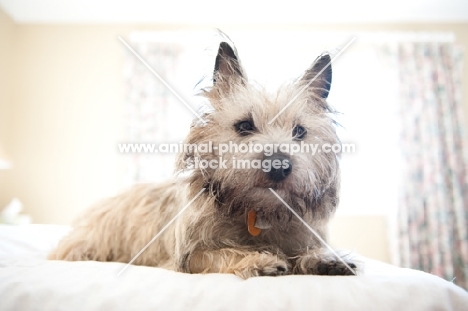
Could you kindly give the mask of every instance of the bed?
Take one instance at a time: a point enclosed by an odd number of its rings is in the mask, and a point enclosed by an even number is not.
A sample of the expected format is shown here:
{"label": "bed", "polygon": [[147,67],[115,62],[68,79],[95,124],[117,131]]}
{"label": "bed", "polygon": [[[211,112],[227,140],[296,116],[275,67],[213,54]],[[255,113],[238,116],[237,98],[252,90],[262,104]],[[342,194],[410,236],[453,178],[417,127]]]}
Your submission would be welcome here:
{"label": "bed", "polygon": [[126,265],[122,263],[48,261],[44,258],[48,252],[71,228],[64,226],[42,225],[9,226],[0,224],[0,310],[304,310],[308,309],[325,310],[468,310],[468,293],[450,282],[420,271],[400,268],[366,258],[360,258],[364,265],[364,272],[358,276],[302,276],[260,277],[243,280],[233,275],[212,274],[206,275],[190,275],[153,267],[131,266],[118,277],[117,273]]}

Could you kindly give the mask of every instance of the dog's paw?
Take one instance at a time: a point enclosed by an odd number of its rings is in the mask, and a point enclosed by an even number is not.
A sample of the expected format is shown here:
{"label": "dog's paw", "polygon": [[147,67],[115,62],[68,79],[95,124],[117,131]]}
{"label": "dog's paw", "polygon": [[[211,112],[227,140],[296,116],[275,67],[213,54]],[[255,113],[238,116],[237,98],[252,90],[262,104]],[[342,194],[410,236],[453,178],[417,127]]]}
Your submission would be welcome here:
{"label": "dog's paw", "polygon": [[252,277],[261,276],[278,276],[285,275],[289,274],[290,266],[288,262],[283,260],[279,258],[275,255],[267,254],[259,254],[255,256],[250,256],[246,258],[240,263],[244,268],[234,270],[235,274],[245,279]]}
{"label": "dog's paw", "polygon": [[356,275],[358,270],[357,264],[348,261],[348,260],[343,259],[343,261],[335,259],[329,256],[317,252],[315,253],[307,254],[299,257],[296,261],[294,266],[293,273],[296,274],[319,275]]}
{"label": "dog's paw", "polygon": [[285,275],[287,274],[289,270],[288,265],[286,262],[279,260],[277,262],[270,264],[264,266],[258,269],[258,275],[263,276],[276,276]]}
{"label": "dog's paw", "polygon": [[333,260],[333,261],[318,262],[314,268],[313,269],[316,275],[355,275],[356,273],[356,266],[354,263],[350,263],[346,262],[347,266],[342,262]]}

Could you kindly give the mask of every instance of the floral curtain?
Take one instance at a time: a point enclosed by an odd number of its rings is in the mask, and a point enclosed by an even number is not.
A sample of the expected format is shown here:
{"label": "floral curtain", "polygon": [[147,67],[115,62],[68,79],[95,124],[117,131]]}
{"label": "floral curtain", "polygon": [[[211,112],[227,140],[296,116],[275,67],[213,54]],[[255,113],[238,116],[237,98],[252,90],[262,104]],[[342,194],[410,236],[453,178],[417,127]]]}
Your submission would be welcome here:
{"label": "floral curtain", "polygon": [[[169,142],[172,137],[174,109],[181,107],[177,99],[159,79],[132,53],[126,48],[124,72],[126,100],[125,123],[126,143],[141,143],[156,144]],[[171,86],[176,79],[176,68],[178,64],[178,58],[182,48],[174,42],[163,42],[135,41],[129,42],[132,47],[149,66]],[[134,153],[125,155],[127,163],[127,175],[126,179],[128,183],[165,180],[172,175],[174,164],[174,155],[146,152]]]}
{"label": "floral curtain", "polygon": [[406,43],[399,43],[397,50],[400,85],[401,142],[403,155],[402,186],[398,217],[400,265],[418,269],[435,274],[468,290],[468,199],[466,138],[463,131],[463,116],[461,95],[462,51],[451,43]]}

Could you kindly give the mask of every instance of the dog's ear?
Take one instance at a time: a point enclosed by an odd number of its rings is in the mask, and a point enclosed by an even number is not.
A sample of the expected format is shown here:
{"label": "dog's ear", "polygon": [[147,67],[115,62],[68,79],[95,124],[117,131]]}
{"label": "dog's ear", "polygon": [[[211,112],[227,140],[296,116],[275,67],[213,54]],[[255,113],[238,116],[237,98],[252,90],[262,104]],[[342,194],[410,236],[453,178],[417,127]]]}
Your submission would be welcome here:
{"label": "dog's ear", "polygon": [[308,70],[304,74],[301,78],[301,85],[309,85],[313,92],[315,94],[321,98],[326,99],[328,96],[330,90],[332,79],[331,57],[327,54],[323,54],[317,58]]}
{"label": "dog's ear", "polygon": [[227,42],[221,42],[219,46],[218,53],[216,57],[214,72],[214,76],[213,80],[215,84],[221,81],[228,81],[233,78],[239,79],[243,82],[246,77],[244,71],[242,68],[236,49]]}

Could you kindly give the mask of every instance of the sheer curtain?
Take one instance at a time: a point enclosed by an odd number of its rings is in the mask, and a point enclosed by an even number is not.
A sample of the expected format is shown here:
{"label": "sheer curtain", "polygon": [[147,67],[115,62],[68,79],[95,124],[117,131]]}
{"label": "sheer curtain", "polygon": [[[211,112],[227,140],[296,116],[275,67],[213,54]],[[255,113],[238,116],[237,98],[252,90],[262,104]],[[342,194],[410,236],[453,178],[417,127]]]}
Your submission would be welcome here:
{"label": "sheer curtain", "polygon": [[452,43],[428,42],[405,42],[397,45],[393,53],[399,70],[400,92],[401,149],[403,157],[401,193],[398,214],[399,253],[400,265],[415,268],[438,275],[468,289],[468,197],[466,136],[464,136],[461,91],[462,59],[462,51]]}
{"label": "sheer curtain", "polygon": [[[189,128],[192,117],[189,111],[171,92],[136,56],[126,49],[125,54],[124,76],[125,84],[126,104],[125,123],[126,143],[144,143],[158,145],[162,143],[178,143],[183,140]],[[176,42],[164,41],[157,39],[144,39],[131,37],[129,43],[132,47],[164,81],[179,93],[181,86],[181,57],[185,50],[184,46]],[[122,155],[126,157],[127,183],[163,181],[169,179],[173,174],[174,164],[176,153],[138,152]],[[187,97],[184,92],[180,92],[182,96]]]}

